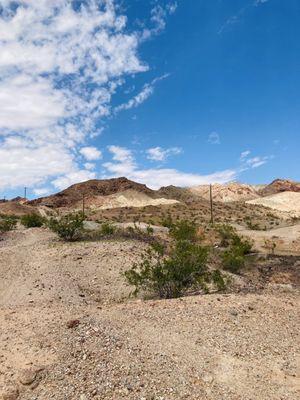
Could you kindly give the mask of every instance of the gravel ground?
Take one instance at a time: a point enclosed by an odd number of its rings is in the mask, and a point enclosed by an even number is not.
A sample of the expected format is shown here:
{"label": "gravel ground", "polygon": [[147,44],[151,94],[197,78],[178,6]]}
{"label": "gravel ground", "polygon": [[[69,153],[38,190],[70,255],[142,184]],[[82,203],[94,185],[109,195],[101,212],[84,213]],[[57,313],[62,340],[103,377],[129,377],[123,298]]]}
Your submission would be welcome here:
{"label": "gravel ground", "polygon": [[300,394],[299,291],[293,286],[268,285],[268,289],[256,293],[195,296],[172,300],[156,301],[128,300],[129,288],[125,286],[119,272],[138,258],[144,245],[134,242],[113,242],[62,244],[52,234],[42,229],[11,232],[0,245],[0,400],[49,400],[128,399],[151,400],[196,399],[221,400],[297,400]]}

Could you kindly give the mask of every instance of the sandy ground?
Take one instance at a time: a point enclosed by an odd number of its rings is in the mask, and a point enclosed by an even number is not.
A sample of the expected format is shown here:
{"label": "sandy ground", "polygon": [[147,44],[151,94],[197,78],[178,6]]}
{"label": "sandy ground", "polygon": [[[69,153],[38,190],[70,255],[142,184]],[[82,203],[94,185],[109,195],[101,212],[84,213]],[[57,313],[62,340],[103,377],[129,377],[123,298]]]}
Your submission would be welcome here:
{"label": "sandy ground", "polygon": [[240,235],[246,236],[253,240],[255,248],[260,251],[270,253],[272,252],[272,246],[273,242],[276,246],[274,249],[274,254],[285,255],[300,255],[300,224],[295,224],[297,225],[273,229],[265,231],[258,231],[247,229],[239,225],[234,224],[238,231]]}
{"label": "sandy ground", "polygon": [[0,400],[22,399],[27,400],[147,399],[162,400],[184,399],[233,400],[295,400],[299,398],[300,383],[299,334],[299,293],[291,287],[274,288],[258,293],[196,296],[166,301],[128,300],[128,289],[119,273],[137,259],[144,245],[136,242],[108,242],[63,244],[45,229],[30,229],[22,231],[10,232],[0,245]]}
{"label": "sandy ground", "polygon": [[277,194],[248,201],[246,203],[256,205],[261,205],[271,209],[283,212],[287,212],[291,216],[300,217],[300,193],[296,192],[282,192]]}

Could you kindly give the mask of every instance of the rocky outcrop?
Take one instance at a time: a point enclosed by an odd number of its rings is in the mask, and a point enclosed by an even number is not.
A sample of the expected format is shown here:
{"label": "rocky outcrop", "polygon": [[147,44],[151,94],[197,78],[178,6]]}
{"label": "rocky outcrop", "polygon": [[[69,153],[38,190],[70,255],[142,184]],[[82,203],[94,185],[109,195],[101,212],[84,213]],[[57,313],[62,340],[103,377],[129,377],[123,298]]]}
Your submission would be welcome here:
{"label": "rocky outcrop", "polygon": [[259,194],[262,196],[268,196],[283,192],[300,192],[300,183],[295,182],[290,180],[282,179],[276,179],[270,184],[265,187],[261,190],[260,189]]}

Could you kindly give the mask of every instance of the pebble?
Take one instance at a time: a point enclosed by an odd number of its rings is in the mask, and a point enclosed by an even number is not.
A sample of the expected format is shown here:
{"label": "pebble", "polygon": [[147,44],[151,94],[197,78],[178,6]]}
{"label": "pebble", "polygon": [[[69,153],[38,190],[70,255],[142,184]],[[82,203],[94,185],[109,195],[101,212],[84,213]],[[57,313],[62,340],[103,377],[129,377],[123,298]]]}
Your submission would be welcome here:
{"label": "pebble", "polygon": [[8,387],[4,389],[4,393],[2,395],[2,399],[5,400],[17,400],[19,397],[19,392],[18,388]]}
{"label": "pebble", "polygon": [[20,383],[24,385],[31,385],[35,380],[37,375],[35,371],[29,370],[23,370],[20,374],[19,379]]}

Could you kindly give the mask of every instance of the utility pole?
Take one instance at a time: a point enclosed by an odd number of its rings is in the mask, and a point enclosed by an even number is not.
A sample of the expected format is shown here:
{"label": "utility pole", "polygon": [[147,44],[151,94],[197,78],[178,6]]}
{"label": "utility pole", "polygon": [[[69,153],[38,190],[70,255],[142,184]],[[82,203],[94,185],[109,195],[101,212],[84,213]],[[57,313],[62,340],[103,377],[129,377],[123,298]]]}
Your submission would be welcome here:
{"label": "utility pole", "polygon": [[212,189],[212,184],[210,184],[210,203],[211,219],[211,224],[215,223],[214,222],[213,207],[213,196],[212,192],[213,188]]}

